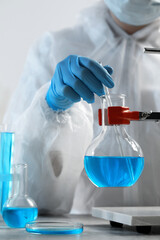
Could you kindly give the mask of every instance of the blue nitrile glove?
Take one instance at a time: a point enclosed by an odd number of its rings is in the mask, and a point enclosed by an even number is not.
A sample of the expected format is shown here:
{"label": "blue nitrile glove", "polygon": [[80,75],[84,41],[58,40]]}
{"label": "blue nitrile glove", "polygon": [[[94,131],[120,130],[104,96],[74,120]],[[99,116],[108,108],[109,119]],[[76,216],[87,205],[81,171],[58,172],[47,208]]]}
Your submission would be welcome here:
{"label": "blue nitrile glove", "polygon": [[70,55],[62,61],[57,64],[55,72],[51,81],[51,84],[46,96],[46,100],[49,106],[54,110],[65,110],[73,105],[73,103],[81,100],[81,98],[89,103],[94,103],[94,93],[100,96],[105,94],[103,84],[109,88],[113,88],[114,84],[110,75],[113,71],[111,67],[107,66],[103,67],[97,62],[88,58],[75,55]]}

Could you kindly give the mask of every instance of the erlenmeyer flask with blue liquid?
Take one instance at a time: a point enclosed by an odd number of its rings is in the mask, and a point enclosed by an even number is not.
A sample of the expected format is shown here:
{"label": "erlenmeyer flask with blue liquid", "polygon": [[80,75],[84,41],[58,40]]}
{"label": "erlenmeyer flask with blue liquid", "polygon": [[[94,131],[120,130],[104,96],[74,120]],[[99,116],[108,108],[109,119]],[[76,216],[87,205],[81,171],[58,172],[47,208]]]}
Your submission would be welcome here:
{"label": "erlenmeyer flask with blue liquid", "polygon": [[136,183],[140,176],[143,170],[144,166],[144,159],[142,150],[138,143],[132,138],[128,134],[126,130],[123,125],[107,125],[107,110],[108,106],[125,106],[125,95],[121,94],[122,95],[111,94],[109,100],[107,95],[101,97],[101,106],[99,110],[99,125],[101,125],[101,131],[99,135],[94,139],[88,148],[84,160],[84,164],[86,172],[89,178],[93,184],[99,187],[129,187]]}

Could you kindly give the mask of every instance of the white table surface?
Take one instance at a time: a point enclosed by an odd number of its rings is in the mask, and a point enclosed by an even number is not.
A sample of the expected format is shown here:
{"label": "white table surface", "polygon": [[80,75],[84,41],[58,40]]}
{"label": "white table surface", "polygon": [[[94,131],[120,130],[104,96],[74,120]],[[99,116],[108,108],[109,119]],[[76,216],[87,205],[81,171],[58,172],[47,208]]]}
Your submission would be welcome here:
{"label": "white table surface", "polygon": [[25,229],[16,229],[6,228],[1,219],[0,226],[0,240],[29,240],[44,239],[42,240],[49,239],[53,239],[62,240],[60,239],[66,240],[64,239],[73,240],[71,239],[78,240],[119,240],[123,239],[130,240],[140,239],[147,240],[145,239],[159,240],[160,238],[160,227],[156,226],[157,227],[153,227],[152,232],[148,235],[144,235],[136,232],[135,228],[134,227],[124,226],[122,229],[114,228],[110,226],[108,221],[97,218],[87,215],[64,215],[66,216],[56,217],[41,217],[38,219],[46,221],[52,221],[61,220],[66,221],[79,222],[84,224],[84,228],[83,233],[82,233],[78,235],[46,235],[32,234],[25,231]]}

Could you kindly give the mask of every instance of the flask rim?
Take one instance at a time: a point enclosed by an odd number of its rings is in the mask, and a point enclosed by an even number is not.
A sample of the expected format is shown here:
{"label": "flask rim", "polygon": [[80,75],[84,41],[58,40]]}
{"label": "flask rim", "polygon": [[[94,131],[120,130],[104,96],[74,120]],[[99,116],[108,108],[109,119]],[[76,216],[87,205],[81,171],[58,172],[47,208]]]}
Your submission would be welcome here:
{"label": "flask rim", "polygon": [[[115,98],[122,98],[120,99],[124,98],[125,100],[126,96],[126,95],[122,93],[123,94],[110,93],[110,97],[114,99]],[[107,96],[106,95],[102,95],[102,96],[99,97],[101,98],[105,98],[106,100]]]}
{"label": "flask rim", "polygon": [[[122,106],[124,107],[126,103],[126,95],[122,93],[123,94],[117,94],[113,93],[108,95],[106,94],[100,97],[101,104],[101,108],[104,109],[104,108],[108,108],[110,106]],[[107,107],[106,106],[107,104]]]}

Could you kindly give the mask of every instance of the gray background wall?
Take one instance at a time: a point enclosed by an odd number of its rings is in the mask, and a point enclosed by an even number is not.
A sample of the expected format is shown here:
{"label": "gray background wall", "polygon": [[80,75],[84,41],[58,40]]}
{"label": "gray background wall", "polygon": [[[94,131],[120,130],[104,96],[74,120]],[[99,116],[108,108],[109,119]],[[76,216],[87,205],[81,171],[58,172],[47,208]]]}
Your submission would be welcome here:
{"label": "gray background wall", "polygon": [[76,21],[76,15],[83,9],[93,4],[98,0],[0,0],[0,124],[1,122],[11,96],[15,89],[21,75],[26,56],[29,48],[35,40],[41,36],[44,32],[50,30],[52,31],[57,30],[74,25]]}

